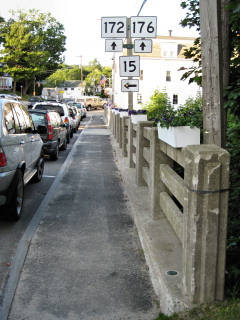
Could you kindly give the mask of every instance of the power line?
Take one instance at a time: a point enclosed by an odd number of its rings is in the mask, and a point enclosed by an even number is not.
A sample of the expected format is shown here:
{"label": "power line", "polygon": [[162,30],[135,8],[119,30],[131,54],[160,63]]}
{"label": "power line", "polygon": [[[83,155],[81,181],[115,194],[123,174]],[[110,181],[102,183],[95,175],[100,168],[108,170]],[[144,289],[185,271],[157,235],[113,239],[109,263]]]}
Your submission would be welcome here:
{"label": "power line", "polygon": [[143,2],[139,11],[137,15],[138,17],[143,7],[147,1],[148,0],[143,0]]}

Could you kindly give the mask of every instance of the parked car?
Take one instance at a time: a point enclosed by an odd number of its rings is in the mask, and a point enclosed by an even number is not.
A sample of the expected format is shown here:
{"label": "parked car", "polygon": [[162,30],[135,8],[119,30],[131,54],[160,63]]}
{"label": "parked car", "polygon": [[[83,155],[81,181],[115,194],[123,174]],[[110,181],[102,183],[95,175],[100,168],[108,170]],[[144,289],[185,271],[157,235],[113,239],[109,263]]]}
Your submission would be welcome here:
{"label": "parked car", "polygon": [[73,106],[77,107],[80,111],[81,115],[81,120],[87,116],[87,111],[84,105],[80,102],[76,102],[72,104],[74,105]]}
{"label": "parked car", "polygon": [[93,109],[101,108],[105,108],[103,107],[107,106],[108,102],[107,100],[103,100],[102,98],[95,96],[84,96],[80,98],[78,98],[77,97],[76,102],[80,102],[86,107],[87,111],[89,111]]}
{"label": "parked car", "polygon": [[17,100],[16,101],[18,100],[17,96],[13,96],[12,94],[0,94],[0,98],[4,99],[2,98],[6,99],[13,100]]}
{"label": "parked car", "polygon": [[73,120],[74,132],[76,132],[77,131],[80,124],[81,119],[81,115],[79,110],[74,106],[69,106],[71,116]]}
{"label": "parked car", "polygon": [[49,155],[51,160],[57,160],[59,156],[59,150],[67,150],[67,131],[66,126],[60,116],[58,112],[51,110],[43,110],[33,109],[29,111],[35,126],[40,134],[43,141],[43,151],[44,155]]}
{"label": "parked car", "polygon": [[24,185],[31,180],[37,182],[41,180],[44,169],[44,160],[42,156],[42,148],[43,142],[40,136],[35,129],[32,119],[27,109],[18,101],[6,99],[0,99],[0,207],[1,205],[0,213],[4,212],[9,220],[18,221],[22,212],[24,193]]}
{"label": "parked car", "polygon": [[12,93],[10,93],[9,96],[13,98],[15,100],[21,100],[22,98],[22,97],[16,94]]}
{"label": "parked car", "polygon": [[28,105],[28,109],[31,109],[35,104],[35,103],[39,102],[43,102],[45,100],[40,96],[33,96],[31,97],[30,97],[28,101],[29,103]]}
{"label": "parked car", "polygon": [[70,139],[73,135],[73,123],[71,118],[70,111],[66,104],[53,102],[49,102],[45,101],[47,102],[37,102],[33,107],[33,109],[45,110],[49,109],[57,111],[61,117],[63,121],[66,126],[67,132],[67,143],[71,142],[70,141]]}

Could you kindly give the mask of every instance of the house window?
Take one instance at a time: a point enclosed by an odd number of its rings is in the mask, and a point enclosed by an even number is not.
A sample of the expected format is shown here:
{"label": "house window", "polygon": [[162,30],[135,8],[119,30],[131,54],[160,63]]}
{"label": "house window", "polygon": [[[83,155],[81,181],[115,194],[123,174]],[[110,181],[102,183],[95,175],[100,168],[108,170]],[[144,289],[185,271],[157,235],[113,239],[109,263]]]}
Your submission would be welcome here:
{"label": "house window", "polygon": [[173,94],[173,104],[178,104],[178,95],[177,94]]}
{"label": "house window", "polygon": [[171,72],[170,71],[166,71],[166,81],[171,82]]}
{"label": "house window", "polygon": [[140,104],[142,103],[142,95],[141,94],[137,94],[137,103]]}

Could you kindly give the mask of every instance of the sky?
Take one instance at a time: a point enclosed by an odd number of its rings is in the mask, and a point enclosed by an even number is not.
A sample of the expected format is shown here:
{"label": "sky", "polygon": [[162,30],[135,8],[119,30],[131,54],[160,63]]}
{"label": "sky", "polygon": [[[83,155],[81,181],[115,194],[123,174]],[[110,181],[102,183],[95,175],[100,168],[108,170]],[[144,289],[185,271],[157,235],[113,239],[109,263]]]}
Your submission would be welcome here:
{"label": "sky", "polygon": [[[108,17],[127,16],[125,17],[137,16],[142,4],[145,0],[67,0],[63,1],[55,0],[8,0],[2,2],[0,8],[0,15],[7,20],[10,17],[9,10],[15,10],[19,9],[23,10],[36,9],[42,12],[50,12],[53,17],[64,26],[66,39],[65,63],[69,65],[74,65],[81,64],[86,65],[95,58],[104,66],[112,66],[112,53],[105,52],[105,39],[101,39],[101,17]],[[157,16],[157,35],[168,35],[168,30],[172,30],[172,36],[186,36],[195,37],[199,35],[194,29],[182,28],[179,24],[180,20],[184,18],[186,13],[180,6],[180,0],[147,0],[144,5],[139,16]]]}

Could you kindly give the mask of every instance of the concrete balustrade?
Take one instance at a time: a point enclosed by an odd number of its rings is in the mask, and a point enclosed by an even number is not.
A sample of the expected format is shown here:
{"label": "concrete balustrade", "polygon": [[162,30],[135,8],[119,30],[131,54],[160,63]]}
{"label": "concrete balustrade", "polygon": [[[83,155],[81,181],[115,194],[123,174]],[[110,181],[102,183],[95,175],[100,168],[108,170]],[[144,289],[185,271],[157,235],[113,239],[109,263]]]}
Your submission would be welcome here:
{"label": "concrete balustrade", "polygon": [[[177,149],[172,147],[158,138],[157,128],[149,121],[141,121],[136,124],[132,124],[129,117],[124,117],[117,123],[118,116],[114,116],[116,121],[109,121],[111,112],[105,109],[105,120],[110,126],[112,133],[118,131],[117,137],[123,151],[122,155],[128,158],[129,168],[135,168],[135,184],[140,187],[146,186],[149,194],[150,214],[149,220],[161,222],[159,229],[162,233],[161,224],[166,225],[165,229],[168,234],[172,233],[175,242],[172,246],[177,248],[176,256],[180,263],[181,283],[176,281],[177,291],[180,287],[182,296],[178,294],[174,304],[174,298],[170,298],[171,290],[163,285],[163,280],[159,280],[165,291],[160,293],[160,300],[172,301],[172,312],[177,311],[176,302],[180,297],[182,305],[187,306],[224,299],[224,283],[228,203],[229,173],[229,155],[227,151],[215,145],[195,145]],[[159,268],[151,253],[147,252],[150,270]],[[176,162],[182,169],[182,177],[174,170]],[[151,250],[151,240],[146,250]],[[160,269],[157,274],[162,277]]]}

